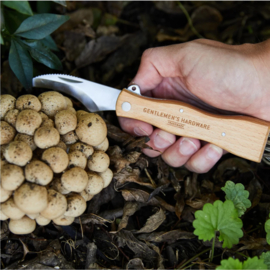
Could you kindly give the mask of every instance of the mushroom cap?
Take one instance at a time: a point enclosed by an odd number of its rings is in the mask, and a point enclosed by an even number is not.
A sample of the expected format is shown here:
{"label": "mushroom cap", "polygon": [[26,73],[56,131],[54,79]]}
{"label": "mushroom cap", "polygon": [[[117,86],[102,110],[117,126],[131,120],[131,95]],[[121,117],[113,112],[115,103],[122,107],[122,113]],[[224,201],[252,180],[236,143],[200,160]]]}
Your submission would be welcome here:
{"label": "mushroom cap", "polygon": [[54,121],[51,119],[46,119],[42,122],[41,127],[49,126],[50,127],[54,127]]}
{"label": "mushroom cap", "polygon": [[53,117],[59,111],[66,109],[67,105],[66,104],[66,100],[64,96],[58,92],[54,91],[48,91],[50,92],[45,92],[39,95],[38,97],[42,105],[42,106],[41,110],[50,117]]}
{"label": "mushroom cap", "polygon": [[24,180],[24,176],[23,169],[20,167],[16,165],[11,164],[7,164],[3,166],[1,170],[1,184],[4,189],[8,191],[12,191],[16,189],[22,184]]}
{"label": "mushroom cap", "polygon": [[93,195],[88,194],[84,189],[80,194],[85,200],[85,201],[89,201],[95,196]]}
{"label": "mushroom cap", "polygon": [[1,121],[0,134],[0,139],[1,139],[0,143],[1,145],[6,144],[12,141],[16,133],[16,131],[11,125],[4,121]]}
{"label": "mushroom cap", "polygon": [[87,159],[85,155],[81,152],[77,150],[76,150],[69,153],[68,154],[69,159],[69,163],[68,167],[71,168],[75,167],[79,167],[83,169],[85,169],[87,164]]}
{"label": "mushroom cap", "polygon": [[9,110],[4,117],[4,120],[15,128],[15,126],[18,114],[19,114],[19,110],[17,109],[11,109],[13,110]]}
{"label": "mushroom cap", "polygon": [[42,216],[46,218],[51,220],[61,216],[64,214],[67,208],[67,200],[65,196],[58,192],[52,189],[49,189],[48,192],[48,204],[46,208],[42,211],[40,213]]}
{"label": "mushroom cap", "polygon": [[99,174],[102,178],[104,182],[104,188],[106,188],[111,182],[113,178],[113,172],[108,168],[103,172],[99,173]]}
{"label": "mushroom cap", "polygon": [[19,166],[24,166],[31,160],[32,156],[32,151],[29,145],[23,141],[13,141],[9,143],[5,149],[4,154],[4,156],[8,162]]}
{"label": "mushroom cap", "polygon": [[61,135],[64,135],[71,131],[75,130],[75,129],[77,125],[77,119],[76,115],[69,110],[61,110],[63,111],[59,111],[55,116],[55,125],[57,129]]}
{"label": "mushroom cap", "polygon": [[75,218],[74,217],[64,216],[64,215],[62,216],[57,218],[52,221],[57,225],[63,226],[67,226],[72,224]]}
{"label": "mushroom cap", "polygon": [[66,216],[73,217],[77,217],[81,215],[86,209],[86,202],[83,198],[83,197],[78,194],[74,193],[67,195],[67,210],[64,215]]}
{"label": "mushroom cap", "polygon": [[87,145],[87,144],[80,142],[78,142],[70,146],[70,150],[68,151],[72,152],[77,150],[81,152],[85,155],[87,159],[93,154],[94,150],[94,149],[91,145]]}
{"label": "mushroom cap", "polygon": [[96,150],[90,158],[89,156],[88,163],[88,168],[93,171],[98,172],[103,172],[108,168],[110,163],[110,159],[108,155],[104,152],[99,150],[97,152]]}
{"label": "mushroom cap", "polygon": [[42,156],[42,160],[44,161],[50,166],[54,173],[60,173],[64,171],[67,168],[69,161],[67,153],[61,148],[59,147],[51,147],[43,152]]}
{"label": "mushroom cap", "polygon": [[60,193],[65,195],[71,192],[71,191],[68,190],[64,188],[62,184],[61,179],[57,178],[56,179],[52,179],[54,180],[52,181],[49,188],[57,191],[60,192]]}
{"label": "mushroom cap", "polygon": [[40,111],[37,113],[39,113],[42,119],[42,122],[50,118],[44,113]]}
{"label": "mushroom cap", "polygon": [[34,141],[38,148],[45,149],[54,146],[58,144],[60,140],[60,136],[58,130],[51,126],[44,126],[37,129],[34,135]]}
{"label": "mushroom cap", "polygon": [[75,167],[64,172],[61,178],[61,182],[63,186],[66,190],[77,192],[82,192],[85,188],[88,182],[88,178],[87,174],[85,170],[79,167]]}
{"label": "mushroom cap", "polygon": [[41,125],[42,121],[42,119],[39,113],[36,111],[28,109],[27,109],[20,112],[17,117],[17,120],[15,125],[18,132],[23,133],[29,135],[34,135],[35,130]]}
{"label": "mushroom cap", "polygon": [[39,215],[39,213],[35,213],[37,214],[25,214],[31,219],[36,219]]}
{"label": "mushroom cap", "polygon": [[41,109],[41,104],[39,100],[36,96],[29,94],[25,95],[23,95],[18,98],[16,102],[16,108],[20,110],[29,109],[35,110],[36,111],[40,111]]}
{"label": "mushroom cap", "polygon": [[78,137],[75,132],[76,131],[71,131],[66,134],[61,136],[62,141],[67,144],[73,144],[77,142],[78,141]]}
{"label": "mushroom cap", "polygon": [[15,203],[20,210],[27,214],[34,214],[39,213],[44,210],[47,206],[48,202],[48,197],[47,190],[46,188],[32,183],[27,183],[27,182],[22,185],[14,192],[14,197],[13,195],[14,201]]}
{"label": "mushroom cap", "polygon": [[1,204],[1,209],[4,214],[10,218],[15,220],[16,219],[20,219],[26,214],[18,208],[14,202],[13,198],[11,197],[5,202]]}
{"label": "mushroom cap", "polygon": [[94,146],[95,151],[96,150],[100,150],[106,152],[109,146],[109,142],[107,136],[104,141],[100,144],[96,146]]}
{"label": "mushroom cap", "polygon": [[60,140],[58,144],[57,143],[56,147],[60,147],[61,148],[65,151],[67,151],[67,147],[65,143],[64,142]]}
{"label": "mushroom cap", "polygon": [[29,218],[30,217],[25,216],[18,220],[13,220],[12,218],[9,222],[9,229],[12,233],[21,235],[26,234],[28,234],[34,231],[36,227],[36,221]]}
{"label": "mushroom cap", "polygon": [[8,191],[2,188],[1,184],[0,186],[0,201],[1,203],[4,202],[10,198],[12,194],[12,191]]}
{"label": "mushroom cap", "polygon": [[88,181],[87,185],[85,189],[86,192],[91,195],[95,195],[99,193],[103,189],[104,185],[104,181],[101,176],[94,172],[88,172]]}
{"label": "mushroom cap", "polygon": [[4,214],[1,209],[0,207],[0,220],[7,220],[9,217]]}
{"label": "mushroom cap", "polygon": [[71,99],[65,96],[66,106],[69,107],[73,107],[73,103],[72,103]]}
{"label": "mushroom cap", "polygon": [[[72,113],[76,116],[76,110],[72,107],[68,106],[66,110],[67,110]],[[77,120],[77,117],[76,118]]]}
{"label": "mushroom cap", "polygon": [[33,152],[37,147],[34,141],[34,137],[26,134],[17,133],[17,135],[15,137],[14,141],[22,141],[26,143],[27,143],[30,147]]}
{"label": "mushroom cap", "polygon": [[94,113],[88,113],[88,114],[81,116],[76,129],[76,133],[79,139],[83,142],[93,146],[97,146],[98,145],[104,141],[107,135],[107,127],[105,122],[104,121],[98,114]]}
{"label": "mushroom cap", "polygon": [[90,113],[83,110],[79,110],[77,111],[76,112],[77,120],[79,121],[82,116],[89,114]]}
{"label": "mushroom cap", "polygon": [[30,182],[45,186],[51,182],[53,178],[53,172],[49,166],[43,162],[39,160],[34,160],[25,166],[25,178]]}
{"label": "mushroom cap", "polygon": [[7,94],[3,95],[1,95],[0,98],[0,118],[3,119],[8,110],[14,109],[15,105],[15,103],[16,99],[12,96]]}
{"label": "mushroom cap", "polygon": [[45,226],[49,224],[51,221],[51,220],[46,218],[41,215],[40,215],[35,219],[37,223],[41,226]]}

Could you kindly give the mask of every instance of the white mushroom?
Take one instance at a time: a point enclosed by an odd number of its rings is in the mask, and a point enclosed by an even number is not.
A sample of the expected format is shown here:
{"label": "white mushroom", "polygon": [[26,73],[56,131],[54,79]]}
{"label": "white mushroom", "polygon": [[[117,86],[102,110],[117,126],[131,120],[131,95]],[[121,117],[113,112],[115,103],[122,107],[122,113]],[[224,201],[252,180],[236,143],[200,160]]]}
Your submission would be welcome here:
{"label": "white mushroom", "polygon": [[1,209],[1,204],[0,207],[0,220],[7,220],[9,217],[4,214]]}
{"label": "white mushroom", "polygon": [[43,121],[41,125],[41,127],[49,126],[50,127],[54,127],[54,121],[51,119],[47,119]]}
{"label": "white mushroom", "polygon": [[71,131],[75,130],[75,129],[77,125],[77,118],[75,114],[68,110],[61,110],[63,111],[59,111],[55,116],[55,125],[57,129],[61,135],[64,135]]}
{"label": "white mushroom", "polygon": [[46,188],[32,183],[27,183],[27,182],[22,185],[14,192],[14,196],[13,196],[15,204],[20,210],[27,214],[34,214],[39,213],[45,209],[47,207],[48,201],[47,189]]}
{"label": "white mushroom", "polygon": [[48,204],[46,208],[42,211],[40,213],[42,216],[50,220],[54,219],[63,215],[65,212],[67,208],[67,200],[65,196],[58,192],[52,189],[49,189],[48,192]]}
{"label": "white mushroom", "polygon": [[64,215],[66,216],[73,217],[77,217],[81,215],[86,209],[86,202],[83,198],[83,197],[78,194],[74,194],[67,195],[67,210]]}
{"label": "white mushroom", "polygon": [[36,219],[39,215],[39,213],[35,213],[37,214],[26,214],[28,217],[32,219]]}
{"label": "white mushroom", "polygon": [[17,133],[17,135],[15,137],[14,141],[22,141],[26,143],[27,143],[30,147],[33,152],[37,147],[34,141],[34,137],[26,134]]}
{"label": "white mushroom", "polygon": [[10,125],[6,122],[5,121],[1,121],[0,138],[0,143],[1,145],[6,144],[12,141],[16,133],[16,130]]}
{"label": "white mushroom", "polygon": [[88,144],[93,146],[97,146],[98,145],[104,141],[107,135],[107,127],[105,122],[104,121],[98,114],[94,113],[88,113],[88,114],[81,116],[76,129],[76,133],[80,141],[81,141]]}
{"label": "white mushroom", "polygon": [[18,114],[19,114],[19,110],[15,109],[11,109],[13,110],[9,110],[6,114],[4,118],[4,120],[15,128],[15,126]]}
{"label": "white mushroom", "polygon": [[15,103],[16,99],[12,96],[7,94],[3,95],[1,95],[0,98],[0,116],[1,120],[3,119],[5,115],[9,110],[14,109],[15,105]]}
{"label": "white mushroom", "polygon": [[88,194],[85,190],[80,193],[80,194],[85,200],[86,201],[90,201],[94,196],[95,195]]}
{"label": "white mushroom", "polygon": [[1,204],[1,209],[3,213],[7,216],[12,219],[20,219],[26,214],[18,208],[14,202],[13,198],[11,197],[5,202]]}
{"label": "white mushroom", "polygon": [[44,161],[50,166],[54,173],[60,173],[64,171],[67,167],[69,162],[67,153],[61,148],[59,147],[53,147],[44,151],[42,155],[42,160]]}
{"label": "white mushroom", "polygon": [[96,150],[100,150],[106,152],[109,146],[109,142],[107,136],[104,141],[100,144],[96,146],[94,146],[95,151]]}
{"label": "white mushroom", "polygon": [[91,195],[95,195],[99,193],[103,189],[104,185],[104,181],[101,176],[94,172],[88,172],[88,181],[87,185],[85,189],[86,192]]}
{"label": "white mushroom", "polygon": [[49,119],[48,116],[44,113],[40,111],[38,112],[42,119],[42,123],[43,122],[48,119]]}
{"label": "white mushroom", "polygon": [[1,170],[1,184],[3,188],[4,189],[8,191],[12,191],[16,189],[22,184],[24,180],[24,176],[23,169],[20,167],[16,165],[11,164],[7,164],[3,166]]}
{"label": "white mushroom", "polygon": [[99,173],[99,174],[102,178],[104,182],[104,188],[106,188],[111,182],[113,178],[113,172],[108,168],[103,172]]}
{"label": "white mushroom", "polygon": [[60,140],[58,144],[57,143],[56,147],[60,147],[61,148],[65,151],[67,151],[67,147],[65,143],[64,142]]}
{"label": "white mushroom", "polygon": [[76,113],[77,119],[78,122],[80,120],[82,116],[89,114],[90,113],[82,110],[78,110]]}
{"label": "white mushroom", "polygon": [[34,135],[34,141],[38,148],[45,149],[54,146],[58,144],[60,140],[60,136],[58,131],[54,127],[48,126],[45,126],[38,128]]}
{"label": "white mushroom", "polygon": [[13,220],[12,218],[9,222],[9,229],[12,233],[21,235],[26,234],[28,234],[34,231],[36,227],[36,223],[35,220],[33,220],[26,216],[25,216],[18,220]]}
{"label": "white mushroom", "polygon": [[72,103],[71,99],[70,99],[67,97],[65,97],[66,102],[66,106],[69,107],[73,107],[73,103]]}
{"label": "white mushroom", "polygon": [[31,160],[32,156],[32,151],[29,145],[26,143],[22,141],[12,141],[12,142],[8,144],[4,151],[4,156],[8,162],[19,166],[24,166]]}
{"label": "white mushroom", "polygon": [[51,220],[46,218],[41,215],[40,215],[35,219],[37,223],[41,226],[45,226],[49,224],[51,221]]}
{"label": "white mushroom", "polygon": [[30,182],[45,186],[51,182],[53,178],[53,172],[50,167],[43,162],[39,160],[34,160],[25,166],[25,178]]}
{"label": "white mushroom", "polygon": [[60,193],[65,195],[71,192],[71,191],[68,190],[64,188],[62,184],[61,179],[57,178],[56,179],[52,179],[54,180],[52,181],[49,188],[57,191],[60,192]]}
{"label": "white mushroom", "polygon": [[[76,116],[76,111],[73,107],[69,107],[69,105],[66,110],[67,110],[72,113]],[[77,120],[77,117],[76,118]]]}
{"label": "white mushroom", "polygon": [[63,226],[67,226],[72,224],[75,218],[74,217],[64,216],[64,215],[62,216],[57,218],[52,221],[57,225]]}
{"label": "white mushroom", "polygon": [[81,152],[85,155],[87,159],[93,154],[94,150],[94,148],[92,146],[85,144],[81,142],[78,142],[70,146],[70,152],[72,152],[77,150]]}
{"label": "white mushroom", "polygon": [[69,163],[68,167],[71,168],[75,167],[79,167],[83,169],[85,169],[87,164],[87,160],[85,155],[81,152],[77,150],[73,151],[68,154],[69,159]]}
{"label": "white mushroom", "polygon": [[99,151],[95,151],[92,156],[89,157],[88,162],[88,168],[93,171],[98,172],[103,172],[108,168],[110,163],[110,159],[108,155],[105,152],[101,151],[97,150]]}
{"label": "white mushroom", "polygon": [[42,119],[39,113],[33,110],[27,109],[20,112],[17,117],[16,125],[16,129],[19,133],[23,133],[29,135],[34,135],[35,130],[41,125],[42,121]]}
{"label": "white mushroom", "polygon": [[16,102],[16,108],[20,110],[29,109],[35,110],[36,111],[40,111],[41,109],[41,104],[39,100],[36,96],[29,94],[25,95],[23,95],[18,98]]}
{"label": "white mushroom", "polygon": [[88,182],[88,178],[87,174],[85,170],[79,167],[75,167],[64,172],[61,178],[61,182],[63,186],[66,190],[77,192],[82,192],[85,188]]}
{"label": "white mushroom", "polygon": [[75,132],[76,131],[70,131],[72,132],[68,132],[67,134],[61,136],[62,141],[67,144],[73,144],[77,142],[78,141],[78,137]]}
{"label": "white mushroom", "polygon": [[0,201],[1,203],[4,202],[9,199],[12,194],[12,191],[8,191],[2,188],[1,184],[0,186]]}

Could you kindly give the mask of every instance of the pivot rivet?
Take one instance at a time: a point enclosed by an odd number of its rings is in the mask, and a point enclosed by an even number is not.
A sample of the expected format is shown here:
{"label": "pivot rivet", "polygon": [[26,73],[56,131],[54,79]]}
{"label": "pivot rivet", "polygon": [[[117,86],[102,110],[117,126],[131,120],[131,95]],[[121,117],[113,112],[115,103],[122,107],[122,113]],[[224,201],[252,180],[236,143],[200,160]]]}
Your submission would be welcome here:
{"label": "pivot rivet", "polygon": [[131,104],[128,102],[123,102],[121,106],[123,111],[127,111],[125,112],[130,111],[131,107]]}

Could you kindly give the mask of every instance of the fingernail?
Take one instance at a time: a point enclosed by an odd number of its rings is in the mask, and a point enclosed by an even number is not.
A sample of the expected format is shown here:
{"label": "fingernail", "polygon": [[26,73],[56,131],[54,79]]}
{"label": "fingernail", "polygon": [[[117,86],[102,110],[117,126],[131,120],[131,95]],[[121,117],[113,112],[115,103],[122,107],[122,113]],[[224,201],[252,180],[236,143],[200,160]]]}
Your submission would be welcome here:
{"label": "fingernail", "polygon": [[223,151],[224,150],[219,147],[214,145],[210,145],[208,148],[206,153],[208,158],[214,160],[216,160],[220,158],[223,152]]}
{"label": "fingernail", "polygon": [[183,140],[181,141],[179,150],[182,155],[186,156],[194,154],[198,149],[197,148],[195,144],[190,140],[186,138],[183,138],[185,139],[181,139]]}
{"label": "fingernail", "polygon": [[135,127],[133,131],[134,131],[134,133],[138,136],[149,136],[149,135],[146,131],[139,127]]}
{"label": "fingernail", "polygon": [[160,130],[158,134],[157,132],[154,138],[154,145],[158,148],[165,148],[169,146],[174,143],[170,137],[169,139],[168,133],[161,130],[161,132]]}

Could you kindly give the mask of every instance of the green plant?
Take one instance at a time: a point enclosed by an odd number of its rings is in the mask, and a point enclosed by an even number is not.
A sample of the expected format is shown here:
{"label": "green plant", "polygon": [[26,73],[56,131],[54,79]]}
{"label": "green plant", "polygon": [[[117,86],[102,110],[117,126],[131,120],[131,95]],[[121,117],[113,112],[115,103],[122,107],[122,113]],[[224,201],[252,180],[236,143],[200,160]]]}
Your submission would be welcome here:
{"label": "green plant", "polygon": [[216,268],[217,270],[234,269],[268,269],[266,264],[265,264],[263,259],[259,259],[258,257],[252,257],[254,258],[249,258],[245,261],[244,262],[240,262],[238,259],[228,258],[227,260],[223,260],[221,261],[221,265]]}
{"label": "green plant", "polygon": [[[9,50],[9,56],[8,58],[10,67],[22,84],[27,90],[32,88],[33,66],[32,58],[52,69],[62,70],[62,65],[60,59],[50,50],[57,50],[57,47],[50,35],[54,31],[61,25],[69,19],[69,17],[61,15],[47,13],[34,15],[28,1],[1,1],[1,11],[4,19],[1,23],[1,34],[0,38],[1,44]],[[54,1],[59,3],[65,1]]]}
{"label": "green plant", "polygon": [[266,238],[267,243],[270,244],[270,219],[268,219],[265,224]]}

